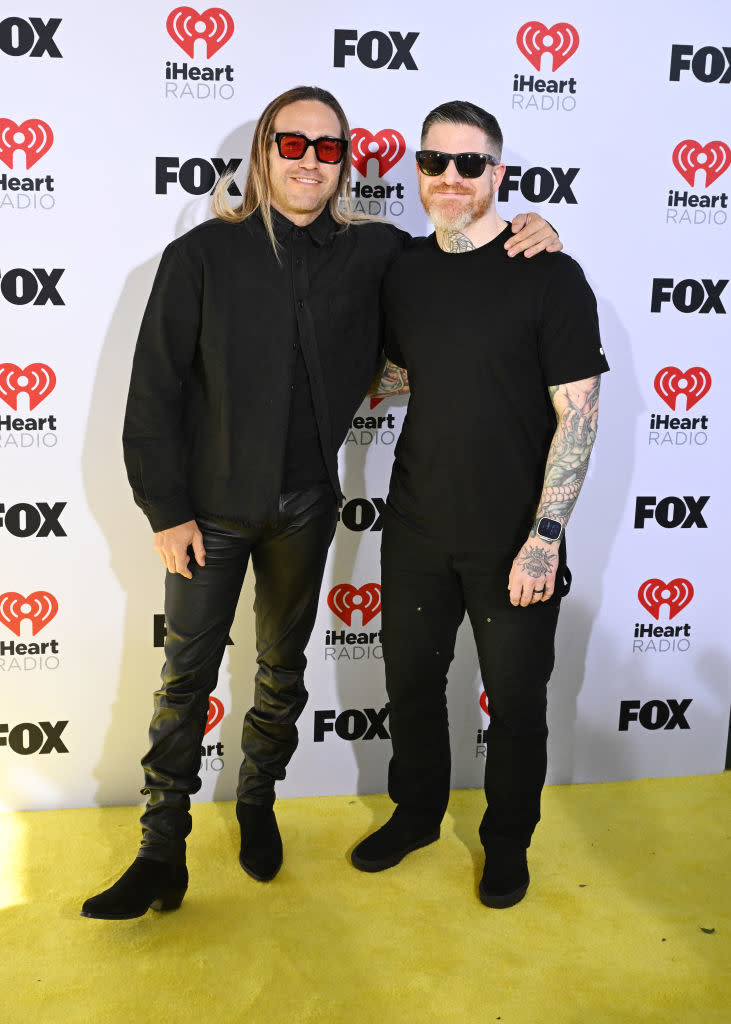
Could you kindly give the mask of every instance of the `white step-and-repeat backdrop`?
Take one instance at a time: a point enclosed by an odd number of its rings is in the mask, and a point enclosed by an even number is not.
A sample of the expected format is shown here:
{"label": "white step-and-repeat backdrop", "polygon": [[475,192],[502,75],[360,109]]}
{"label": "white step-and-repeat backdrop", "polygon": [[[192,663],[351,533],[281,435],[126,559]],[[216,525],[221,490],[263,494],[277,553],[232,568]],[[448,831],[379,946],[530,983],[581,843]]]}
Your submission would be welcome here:
{"label": "white step-and-repeat backdrop", "polygon": [[[505,132],[507,171],[498,199],[503,217],[534,208],[553,223],[595,289],[611,372],[604,381],[599,441],[568,539],[575,586],[561,613],[557,665],[551,685],[549,782],[576,782],[715,772],[723,769],[729,717],[728,566],[729,345],[731,194],[731,15],[725,1],[606,4],[517,2],[497,9],[469,0],[452,9],[409,0],[361,5],[230,2],[200,11],[161,0],[129,0],[122,6],[64,0],[7,0],[0,17],[0,806],[9,810],[136,802],[164,635],[162,572],[147,524],[132,502],[122,467],[120,431],[136,332],[161,251],[168,241],[209,216],[210,192],[222,171],[234,166],[243,180],[254,124],[270,98],[296,84],[319,84],[335,92],[349,115],[356,145],[353,185],[359,208],[422,235],[429,229],[418,199],[414,160],[423,114],[445,99],[470,98],[496,114]],[[328,564],[317,622],[308,651],[310,702],[301,719],[301,743],[280,796],[384,791],[390,749],[380,639],[378,550],[391,458],[407,404],[405,399],[361,405],[341,455],[346,502]],[[253,690],[252,585],[247,581],[210,714],[199,799],[232,799],[239,760],[240,725]],[[455,786],[480,786],[489,728],[469,629],[463,629],[449,687]]]}

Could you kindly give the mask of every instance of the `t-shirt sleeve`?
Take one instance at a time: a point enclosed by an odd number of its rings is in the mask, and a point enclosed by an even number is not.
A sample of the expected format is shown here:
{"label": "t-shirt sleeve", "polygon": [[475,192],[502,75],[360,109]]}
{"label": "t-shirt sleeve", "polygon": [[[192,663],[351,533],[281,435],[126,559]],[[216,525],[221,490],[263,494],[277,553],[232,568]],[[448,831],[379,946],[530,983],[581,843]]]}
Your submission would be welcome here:
{"label": "t-shirt sleeve", "polygon": [[548,257],[557,264],[547,281],[543,298],[539,337],[539,350],[544,379],[548,387],[599,375],[609,369],[602,345],[599,328],[596,299],[579,264],[569,257],[560,255]]}

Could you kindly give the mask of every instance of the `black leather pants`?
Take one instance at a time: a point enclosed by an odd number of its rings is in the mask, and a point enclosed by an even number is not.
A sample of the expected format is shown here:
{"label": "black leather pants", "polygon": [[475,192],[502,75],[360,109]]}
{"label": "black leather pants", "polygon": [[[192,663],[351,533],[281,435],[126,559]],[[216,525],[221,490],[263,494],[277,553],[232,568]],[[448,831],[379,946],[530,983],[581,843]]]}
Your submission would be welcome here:
{"label": "black leather pants", "polygon": [[200,790],[201,745],[207,720],[209,696],[214,689],[249,559],[254,569],[257,659],[254,704],[244,720],[242,747],[244,754],[236,797],[246,802],[265,805],[273,803],[275,781],[284,778],[286,767],[298,744],[296,723],[308,697],[303,678],[306,661],[304,651],[314,625],[327,552],[335,530],[337,511],[332,489],[327,484],[281,496],[279,514],[270,524],[256,528],[198,519],[206,551],[206,566],[199,568],[191,557],[192,580],[167,572],[165,607],[167,630],[161,688],[155,694],[155,709],[150,728],[150,749],[143,761],[147,805],[141,819],[143,834],[139,856],[181,864],[185,859],[185,840],[191,829],[190,795]]}

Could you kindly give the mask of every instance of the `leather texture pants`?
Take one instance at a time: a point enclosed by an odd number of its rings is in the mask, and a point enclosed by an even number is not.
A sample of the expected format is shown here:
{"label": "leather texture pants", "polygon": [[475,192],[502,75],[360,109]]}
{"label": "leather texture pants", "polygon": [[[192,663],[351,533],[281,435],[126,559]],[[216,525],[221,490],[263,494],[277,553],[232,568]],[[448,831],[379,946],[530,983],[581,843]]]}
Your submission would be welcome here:
{"label": "leather texture pants", "polygon": [[[484,785],[488,806],[479,829],[483,846],[493,837],[514,838],[527,846],[540,816],[540,799],[547,767],[547,686],[554,664],[554,639],[561,598],[569,589],[570,573],[563,565],[558,568],[556,592],[549,601],[526,607],[512,607],[507,590],[509,563],[496,571],[494,557],[468,550],[450,551],[411,529],[387,507],[382,538],[382,632],[393,756],[389,768],[389,796],[429,829],[437,826],[445,813],[449,797],[451,762],[446,692],[448,668],[453,658],[457,632],[466,610],[475,639],[484,689],[489,701],[490,723],[487,733]],[[475,704],[475,722],[481,717]]]}
{"label": "leather texture pants", "polygon": [[319,486],[280,496],[279,513],[268,525],[256,528],[198,518],[206,553],[206,566],[198,567],[191,556],[192,580],[171,572],[165,575],[166,656],[150,728],[150,749],[142,761],[147,804],[141,819],[142,841],[138,856],[174,863],[185,862],[185,840],[191,829],[190,795],[200,789],[201,748],[209,706],[250,557],[255,577],[255,610],[257,660],[254,705],[245,716],[242,739],[243,758],[236,799],[259,805],[273,804],[275,782],[282,779],[298,742],[296,722],[308,699],[303,678],[306,661],[304,652],[314,625],[326,558],[337,520],[336,502],[330,485]]}

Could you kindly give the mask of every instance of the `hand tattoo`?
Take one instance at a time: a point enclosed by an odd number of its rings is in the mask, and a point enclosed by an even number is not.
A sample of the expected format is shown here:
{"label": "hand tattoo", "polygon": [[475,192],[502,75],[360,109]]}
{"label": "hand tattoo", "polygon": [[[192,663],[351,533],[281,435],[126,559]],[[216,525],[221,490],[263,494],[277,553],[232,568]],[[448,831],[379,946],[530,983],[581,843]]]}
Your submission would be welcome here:
{"label": "hand tattoo", "polygon": [[553,563],[557,556],[551,553],[538,544],[524,546],[517,559],[519,567],[530,576],[535,579],[549,575],[553,570]]}

